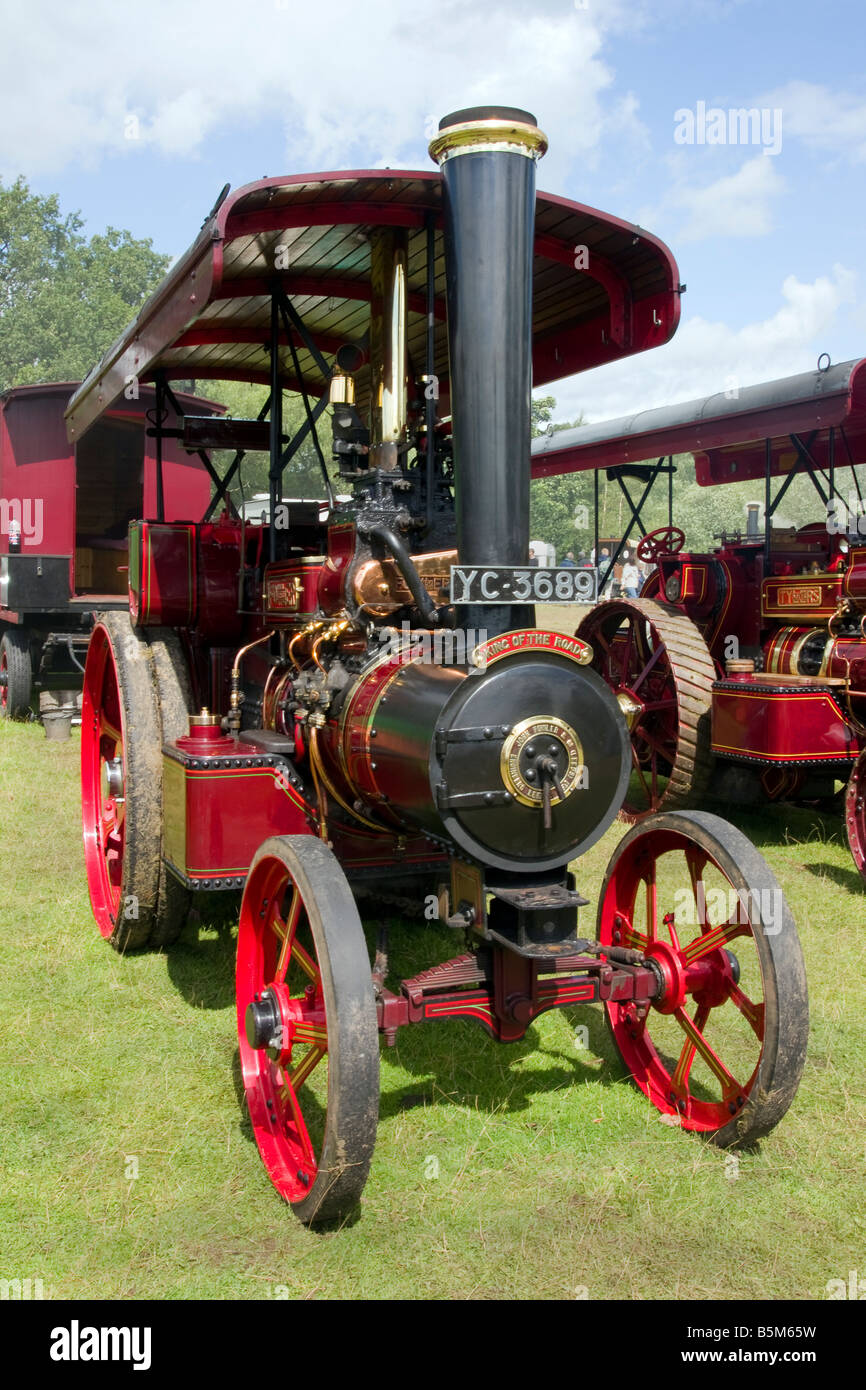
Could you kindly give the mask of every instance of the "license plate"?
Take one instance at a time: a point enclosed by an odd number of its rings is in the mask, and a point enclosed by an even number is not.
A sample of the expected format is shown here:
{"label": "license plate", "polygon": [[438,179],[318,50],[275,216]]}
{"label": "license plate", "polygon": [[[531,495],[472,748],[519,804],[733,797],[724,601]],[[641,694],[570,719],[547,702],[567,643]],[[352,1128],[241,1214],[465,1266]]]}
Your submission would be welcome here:
{"label": "license plate", "polygon": [[592,603],[597,598],[597,570],[589,568],[567,567],[556,568],[451,566],[450,603],[455,604],[515,603]]}

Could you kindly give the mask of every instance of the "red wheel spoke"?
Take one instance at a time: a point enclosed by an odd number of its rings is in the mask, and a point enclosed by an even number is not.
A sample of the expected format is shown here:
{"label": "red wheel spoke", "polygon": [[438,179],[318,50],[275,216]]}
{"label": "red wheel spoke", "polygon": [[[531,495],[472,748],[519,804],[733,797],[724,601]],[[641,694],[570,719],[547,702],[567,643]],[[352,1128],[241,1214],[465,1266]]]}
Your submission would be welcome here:
{"label": "red wheel spoke", "polygon": [[[672,1076],[672,1086],[674,1091],[683,1094],[687,1092],[689,1075],[696,1051],[696,1046],[691,1037],[687,1036],[682,1048],[676,1067]],[[694,1027],[698,1032],[702,1032],[706,1024],[710,1011],[708,1007],[701,1005],[696,1014],[694,1020]]]}
{"label": "red wheel spoke", "polygon": [[640,763],[638,754],[634,743],[632,741],[631,752],[633,766],[639,777],[643,786],[648,803],[652,805],[652,793],[644,775],[644,771]]}
{"label": "red wheel spoke", "polygon": [[664,649],[660,643],[631,687],[632,691],[636,693],[640,686],[650,673],[661,656]]}
{"label": "red wheel spoke", "polygon": [[684,1008],[680,1007],[674,1011],[674,1016],[688,1038],[721,1084],[724,1097],[740,1094],[743,1089],[707,1041],[696,1021],[691,1019]]}
{"label": "red wheel spoke", "polygon": [[[318,1064],[326,1054],[328,1048],[318,1045],[310,1047],[309,1051],[290,1073],[285,1072],[286,1080],[290,1089],[296,1093],[309,1077]],[[327,1037],[325,1033],[325,1042],[327,1042]]]}
{"label": "red wheel spoke", "polygon": [[[297,887],[293,885],[292,896],[285,921],[276,913],[272,922],[274,930],[281,939],[282,943],[275,973],[275,982],[284,982],[289,961],[293,953],[295,942],[295,937],[300,913],[301,901]],[[278,929],[277,922],[282,929]]]}
{"label": "red wheel spoke", "polygon": [[629,621],[627,628],[627,632],[621,665],[621,675],[622,683],[628,685],[629,679],[630,661],[635,632],[635,625],[633,621]]}
{"label": "red wheel spoke", "polygon": [[648,939],[652,941],[657,939],[658,933],[656,863],[654,859],[645,879],[646,885],[646,915]]}
{"label": "red wheel spoke", "polygon": [[683,950],[683,959],[686,964],[693,964],[700,959],[739,937],[751,936],[751,930],[748,924],[742,924],[735,921],[728,921],[714,927],[705,923],[705,930],[691,941]]}
{"label": "red wheel spoke", "polygon": [[327,1050],[327,1030],[325,1022],[316,1022],[312,1020],[295,1023],[293,1030],[293,1043],[302,1044],[307,1044],[324,1054]]}
{"label": "red wheel spoke", "polygon": [[100,737],[108,738],[114,745],[118,746],[122,745],[122,734],[119,728],[114,725],[101,710],[99,720],[99,731]]}
{"label": "red wheel spoke", "polygon": [[280,1090],[280,1095],[290,1108],[294,1119],[297,1136],[303,1156],[312,1169],[311,1178],[315,1175],[317,1167],[314,1149],[295,1089],[287,1073],[283,1071],[284,1083]]}
{"label": "red wheel spoke", "polygon": [[707,862],[707,857],[702,851],[690,848],[686,850],[686,857],[697,914],[697,921],[703,933],[707,929],[706,914],[706,892],[704,887],[702,875]]}
{"label": "red wheel spoke", "polygon": [[747,1020],[760,1041],[764,1040],[764,1024],[765,1008],[763,1002],[756,1004],[735,984],[730,989],[729,997]]}
{"label": "red wheel spoke", "polygon": [[642,723],[638,727],[636,733],[641,737],[652,752],[663,757],[668,761],[672,762],[674,756],[668,744],[663,742],[659,737],[653,736]]}
{"label": "red wheel spoke", "polygon": [[649,944],[650,938],[645,934],[640,931],[627,919],[625,919],[626,924],[625,929],[622,933],[622,940],[621,944],[630,949],[634,949],[644,951]]}
{"label": "red wheel spoke", "polygon": [[313,983],[319,985],[320,981],[320,974],[316,963],[300,943],[294,941],[291,954],[293,960],[308,976]]}

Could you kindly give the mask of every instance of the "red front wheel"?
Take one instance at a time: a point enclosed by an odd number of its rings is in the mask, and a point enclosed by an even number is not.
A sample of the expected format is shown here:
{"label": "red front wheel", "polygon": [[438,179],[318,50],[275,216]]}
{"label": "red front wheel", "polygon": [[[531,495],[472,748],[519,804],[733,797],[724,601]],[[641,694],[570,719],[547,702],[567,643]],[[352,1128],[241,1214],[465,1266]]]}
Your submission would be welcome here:
{"label": "red front wheel", "polygon": [[367,1178],[375,1141],[379,1098],[379,1063],[377,1021],[370,965],[359,915],[347,880],[333,852],[313,836],[284,836],[267,839],[255,855],[244,891],[239,926],[236,984],[239,1049],[246,1101],[259,1152],[272,1183],[305,1224],[344,1219],[357,1204]]}
{"label": "red front wheel", "polygon": [[866,881],[866,749],[860,755],[852,770],[845,793],[845,819],[847,836],[850,850],[856,866],[865,883]]}
{"label": "red front wheel", "polygon": [[700,1132],[722,1147],[745,1147],[770,1131],[786,1112],[796,1092],[804,1064],[808,1031],[807,987],[801,948],[790,910],[766,862],[742,834],[722,819],[702,812],[668,812],[637,825],[623,838],[608,867],[599,908],[599,941],[638,950],[649,961],[659,980],[659,994],[650,1002],[607,1003],[607,1017],[617,1048],[633,1081],[661,1113],[676,1116],[683,1128]]}

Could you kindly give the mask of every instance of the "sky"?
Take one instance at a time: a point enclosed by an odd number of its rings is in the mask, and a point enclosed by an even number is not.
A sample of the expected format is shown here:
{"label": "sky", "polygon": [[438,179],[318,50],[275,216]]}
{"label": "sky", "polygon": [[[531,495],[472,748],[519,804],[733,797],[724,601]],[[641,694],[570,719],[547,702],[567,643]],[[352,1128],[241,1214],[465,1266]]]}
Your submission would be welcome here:
{"label": "sky", "polygon": [[[320,7],[293,0],[151,0],[138,6],[117,0],[0,0],[0,179],[23,175],[36,192],[58,194],[63,212],[80,211],[89,234],[120,226],[176,257],[191,243],[226,180],[236,187],[265,175],[384,166],[433,169],[426,147],[441,114],[486,101],[533,111],[551,144],[538,170],[538,186],[642,225],[670,246],[687,289],[679,331],[665,347],[555,383],[556,418],[604,419],[812,369],[822,352],[836,362],[866,355],[866,3],[858,0],[443,0],[427,6],[392,0],[332,0]],[[746,131],[727,115],[740,108],[761,113]]]}

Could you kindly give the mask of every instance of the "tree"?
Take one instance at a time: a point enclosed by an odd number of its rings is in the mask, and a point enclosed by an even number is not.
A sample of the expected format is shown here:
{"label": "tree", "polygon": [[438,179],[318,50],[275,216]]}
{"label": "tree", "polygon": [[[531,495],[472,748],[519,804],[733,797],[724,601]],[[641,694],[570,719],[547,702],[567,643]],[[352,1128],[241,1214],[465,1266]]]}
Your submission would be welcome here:
{"label": "tree", "polygon": [[167,269],[171,259],[154,251],[151,239],[137,240],[128,232],[111,227],[88,239],[81,233],[84,223],[77,212],[62,216],[57,197],[32,193],[23,177],[6,187],[0,180],[0,391],[22,383],[82,379],[134,316]]}
{"label": "tree", "polygon": [[[309,433],[284,472],[281,495],[286,498],[324,498],[325,492],[321,469],[313,442]],[[206,393],[226,406],[229,414],[240,419],[256,419],[268,397],[268,388],[257,383],[233,382],[208,382]],[[237,506],[251,502],[256,494],[267,494],[269,490],[269,455],[262,451],[251,451],[245,457],[228,491]],[[306,420],[306,412],[300,394],[285,392],[283,398],[283,434],[292,437]],[[331,469],[330,440],[330,418],[327,411],[316,422],[326,464]],[[234,450],[214,451],[213,461],[219,473],[224,473],[234,455]],[[332,482],[335,492],[339,490],[332,474]],[[205,384],[200,382],[198,388],[201,393]]]}
{"label": "tree", "polygon": [[[532,538],[554,544],[558,561],[570,550],[578,557],[583,551],[588,559],[592,543],[592,519],[593,493],[592,474],[576,473],[535,480],[532,484],[530,499],[530,529]],[[582,414],[573,421],[554,422],[551,417],[557,405],[553,395],[532,400],[532,437],[539,437],[551,429],[555,433],[584,424]]]}

